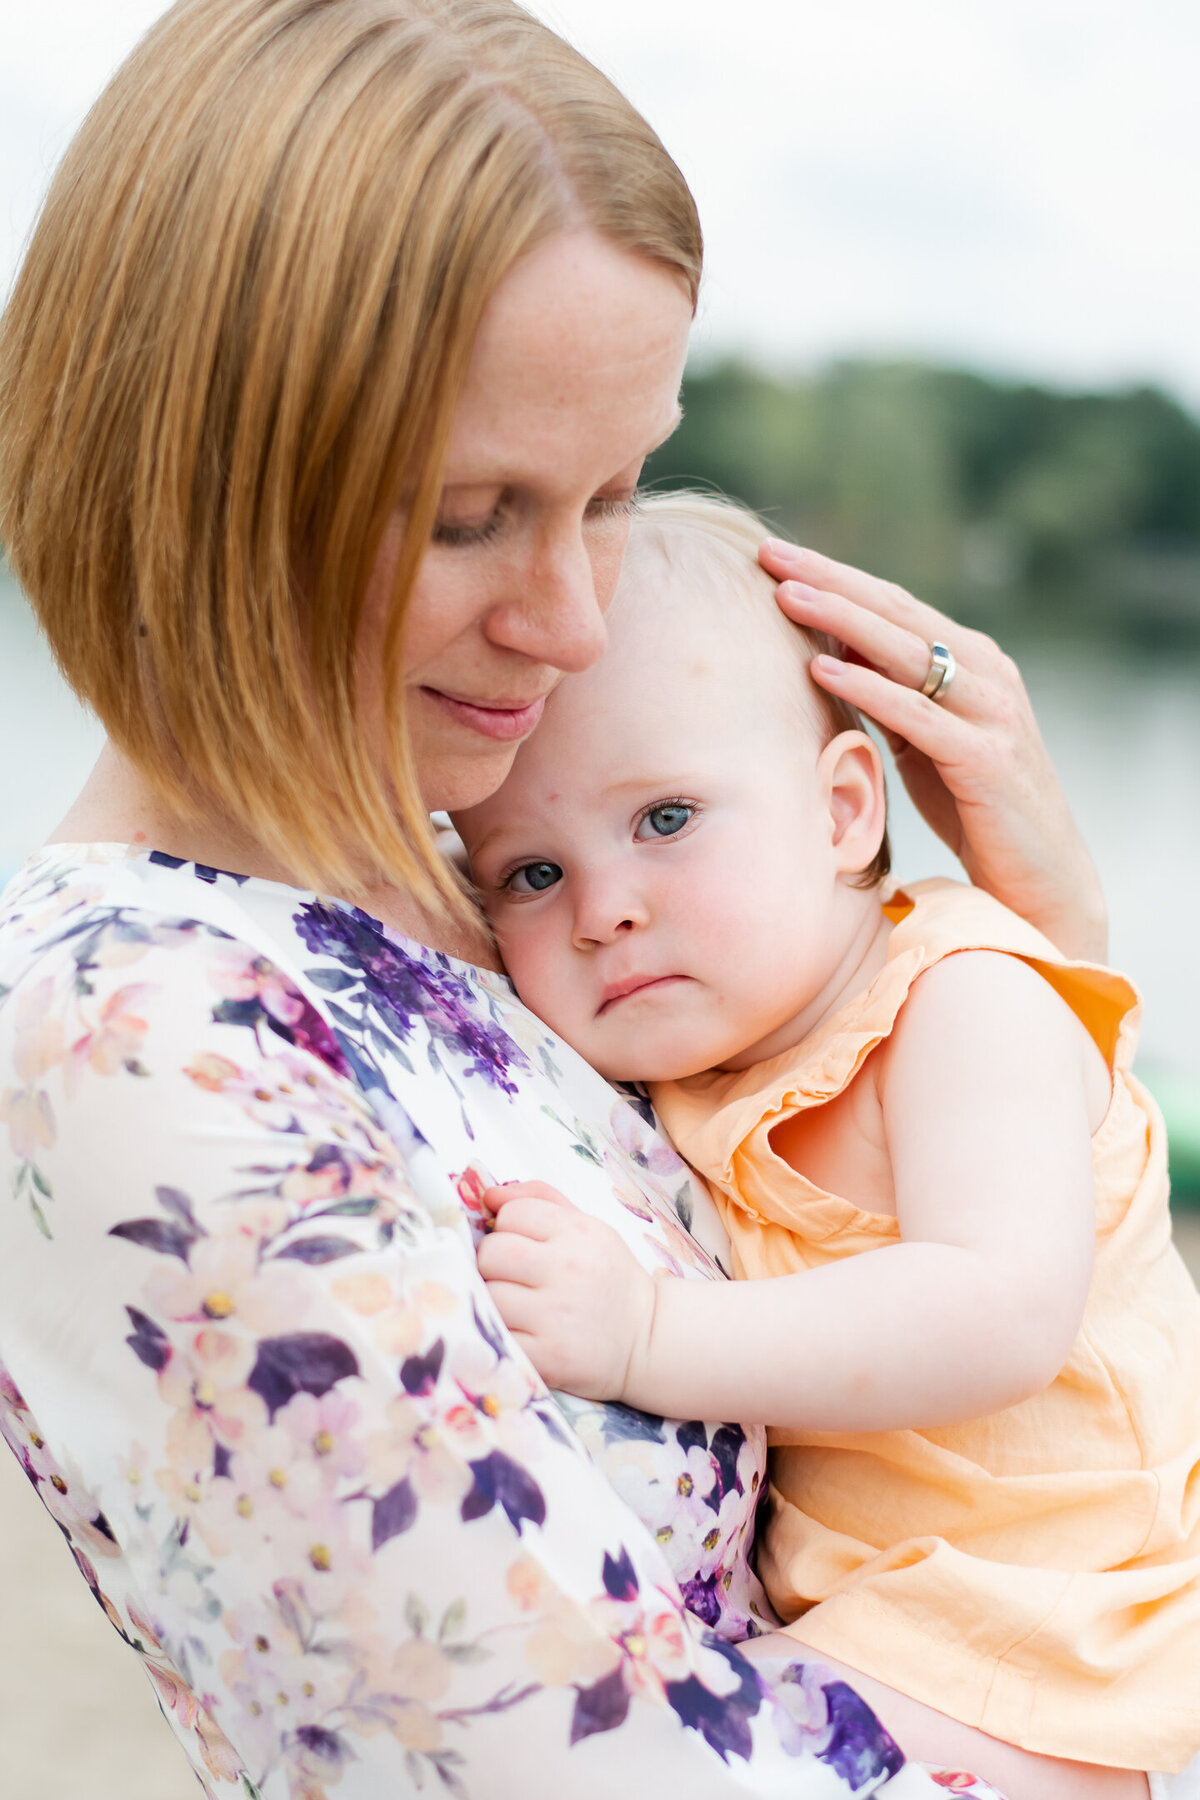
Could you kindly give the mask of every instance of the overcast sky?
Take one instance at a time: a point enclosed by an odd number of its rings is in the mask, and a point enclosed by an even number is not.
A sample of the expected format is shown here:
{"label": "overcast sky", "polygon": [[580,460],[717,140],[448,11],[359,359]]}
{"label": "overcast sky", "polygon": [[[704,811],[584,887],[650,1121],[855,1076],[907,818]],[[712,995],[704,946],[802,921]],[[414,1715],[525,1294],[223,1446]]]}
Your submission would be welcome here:
{"label": "overcast sky", "polygon": [[[1072,384],[1158,380],[1200,407],[1200,5],[1196,0],[535,0],[534,6],[614,76],[657,127],[697,192],[709,246],[707,288],[695,345],[703,354],[734,347],[776,366],[803,366],[836,354],[917,354]],[[111,69],[162,7],[159,0],[4,0],[0,78],[0,281],[7,286],[41,190],[72,130]]]}

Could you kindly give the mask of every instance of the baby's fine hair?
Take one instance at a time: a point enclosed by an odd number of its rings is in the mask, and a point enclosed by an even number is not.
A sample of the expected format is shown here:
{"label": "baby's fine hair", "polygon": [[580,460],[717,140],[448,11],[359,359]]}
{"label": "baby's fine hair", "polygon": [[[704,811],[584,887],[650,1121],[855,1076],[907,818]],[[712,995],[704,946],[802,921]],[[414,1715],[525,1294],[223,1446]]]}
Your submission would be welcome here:
{"label": "baby's fine hair", "polygon": [[[820,653],[838,654],[840,647],[828,635],[802,627],[786,618],[774,600],[777,584],[759,564],[758,549],[771,530],[753,510],[717,494],[693,490],[672,490],[641,495],[629,546],[635,559],[641,547],[654,549],[674,571],[685,574],[693,573],[711,582],[715,573],[725,593],[740,594],[758,610],[765,629],[779,634],[782,648],[800,652],[796,662],[806,668],[810,656]],[[808,697],[828,740],[845,731],[866,729],[860,713],[848,703],[808,680]],[[886,830],[876,854],[855,883],[865,889],[881,884],[891,872],[891,848]]]}

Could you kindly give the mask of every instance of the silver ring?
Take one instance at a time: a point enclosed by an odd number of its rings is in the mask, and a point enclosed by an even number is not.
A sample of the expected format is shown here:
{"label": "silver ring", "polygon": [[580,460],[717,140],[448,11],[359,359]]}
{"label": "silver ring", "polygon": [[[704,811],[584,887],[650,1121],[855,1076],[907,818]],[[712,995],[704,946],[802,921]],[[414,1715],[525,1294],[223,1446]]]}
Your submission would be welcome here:
{"label": "silver ring", "polygon": [[957,672],[956,660],[947,646],[934,641],[930,646],[930,663],[924,683],[920,691],[924,697],[939,702],[944,699],[952,684]]}

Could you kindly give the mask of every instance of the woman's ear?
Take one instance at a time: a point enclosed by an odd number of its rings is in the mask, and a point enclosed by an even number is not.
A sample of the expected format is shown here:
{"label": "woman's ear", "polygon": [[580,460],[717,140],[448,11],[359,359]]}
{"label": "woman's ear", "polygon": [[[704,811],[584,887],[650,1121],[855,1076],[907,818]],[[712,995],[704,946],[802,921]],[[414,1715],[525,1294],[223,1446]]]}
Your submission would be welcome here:
{"label": "woman's ear", "polygon": [[878,747],[866,733],[854,730],[841,733],[825,746],[818,761],[818,774],[829,813],[835,868],[839,874],[858,875],[868,868],[878,852],[886,826],[886,797],[882,759]]}

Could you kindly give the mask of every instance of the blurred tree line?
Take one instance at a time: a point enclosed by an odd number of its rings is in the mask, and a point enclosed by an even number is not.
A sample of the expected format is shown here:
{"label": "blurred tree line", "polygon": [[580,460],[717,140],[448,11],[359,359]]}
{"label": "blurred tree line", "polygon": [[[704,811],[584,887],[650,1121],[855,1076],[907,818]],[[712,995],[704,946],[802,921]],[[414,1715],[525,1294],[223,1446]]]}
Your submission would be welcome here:
{"label": "blurred tree line", "polygon": [[898,581],[958,615],[1002,636],[1059,631],[1126,639],[1146,647],[1200,650],[1200,423],[1165,393],[1148,386],[1107,393],[1073,393],[993,380],[977,374],[912,364],[843,363],[806,378],[782,379],[733,361],[690,371],[684,385],[684,422],[647,468],[648,484],[708,483],[758,509],[785,534]]}

